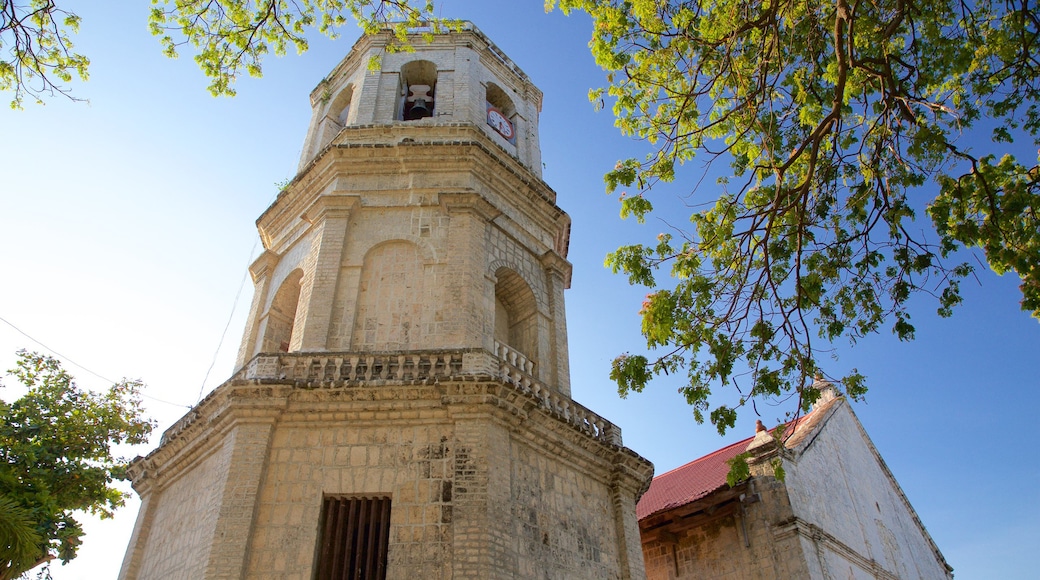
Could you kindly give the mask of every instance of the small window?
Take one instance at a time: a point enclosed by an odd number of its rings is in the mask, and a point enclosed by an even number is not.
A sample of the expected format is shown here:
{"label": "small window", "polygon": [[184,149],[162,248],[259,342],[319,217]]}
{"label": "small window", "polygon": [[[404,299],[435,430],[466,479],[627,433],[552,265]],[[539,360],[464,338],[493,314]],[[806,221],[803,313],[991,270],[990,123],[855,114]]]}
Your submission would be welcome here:
{"label": "small window", "polygon": [[353,497],[325,497],[323,504],[318,563],[315,580],[385,580],[386,574],[390,519],[390,497],[365,498]]}

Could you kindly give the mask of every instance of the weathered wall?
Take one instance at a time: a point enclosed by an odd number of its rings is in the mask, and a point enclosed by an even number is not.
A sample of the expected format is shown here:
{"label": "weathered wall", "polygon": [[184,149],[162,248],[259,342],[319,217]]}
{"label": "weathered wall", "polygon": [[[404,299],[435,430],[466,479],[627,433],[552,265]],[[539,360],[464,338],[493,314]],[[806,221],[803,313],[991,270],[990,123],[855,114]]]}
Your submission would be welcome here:
{"label": "weathered wall", "polygon": [[[166,488],[152,492],[147,510],[142,509],[137,517],[139,528],[148,517],[153,521],[147,531],[136,540],[142,544],[140,553],[147,556],[136,561],[130,570],[125,562],[119,578],[202,578],[211,552],[213,534],[217,524],[222,489],[228,473],[230,455],[218,448],[194,465],[190,473],[169,482]],[[192,558],[185,558],[183,554],[192,554]]]}
{"label": "weathered wall", "polygon": [[808,578],[816,579],[847,578],[851,580],[902,579],[948,580],[951,576],[942,557],[845,400],[830,393],[786,441],[788,448],[784,455],[785,481],[773,479],[770,463],[776,451],[767,432],[760,433],[763,445],[753,442],[752,479],[734,489],[722,489],[691,503],[642,520],[644,554],[650,579],[765,579]]}
{"label": "weathered wall", "polygon": [[800,522],[790,525],[787,533],[800,539],[814,578],[915,578],[944,580],[951,577],[935,546],[899,486],[879,455],[845,400],[834,400],[831,416],[815,438],[796,448],[797,460],[786,462],[787,481],[792,507]]}
{"label": "weathered wall", "polygon": [[[144,500],[141,523],[152,522],[129,547],[121,579],[251,578],[312,579],[319,539],[322,500],[327,495],[391,497],[388,578],[643,578],[642,558],[638,558],[638,538],[626,530],[624,519],[633,516],[635,500],[653,468],[636,455],[615,445],[605,423],[575,406],[560,418],[545,401],[497,380],[326,383],[322,388],[301,388],[292,384],[225,383],[191,415],[164,436],[164,444],[148,458],[135,464],[132,477]],[[616,505],[627,505],[632,514],[618,512]]]}
{"label": "weathered wall", "polygon": [[[730,491],[720,503],[713,503],[710,496],[701,509],[694,507],[688,517],[677,516],[673,523],[643,542],[648,580],[785,580],[809,577],[802,550],[795,538],[777,540],[773,531],[777,524],[791,519],[791,510],[784,485],[770,478],[761,478]],[[741,506],[740,493],[750,497],[758,493],[759,501]]]}
{"label": "weathered wall", "polygon": [[[570,266],[565,259],[569,218],[552,202],[556,194],[509,159],[502,159],[484,134],[471,126],[348,127],[341,138],[353,137],[369,146],[335,146],[265,212],[258,222],[267,252],[252,268],[257,292],[239,356],[239,365],[276,344],[288,344],[288,351],[372,352],[456,348],[482,348],[495,352],[494,327],[498,274],[504,269],[520,277],[534,297],[534,313],[526,322],[525,355],[537,363],[530,373],[565,394],[570,392],[564,290],[569,284]],[[271,338],[275,299],[285,284],[299,280],[299,297],[289,341]]]}
{"label": "weathered wall", "polygon": [[326,495],[386,495],[391,497],[391,529],[388,577],[450,578],[451,554],[452,495],[455,476],[453,428],[444,411],[407,403],[430,393],[417,389],[386,389],[373,404],[345,404],[332,395],[311,397],[306,403],[295,404],[286,409],[273,436],[266,475],[259,497],[248,557],[247,578],[312,579],[322,499]]}

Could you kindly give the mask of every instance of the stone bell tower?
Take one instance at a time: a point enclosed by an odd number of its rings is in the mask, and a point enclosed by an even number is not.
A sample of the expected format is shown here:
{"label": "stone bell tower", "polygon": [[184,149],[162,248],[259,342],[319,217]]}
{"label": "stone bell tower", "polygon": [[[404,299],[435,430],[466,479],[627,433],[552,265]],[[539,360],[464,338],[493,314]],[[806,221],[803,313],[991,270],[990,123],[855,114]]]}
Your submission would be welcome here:
{"label": "stone bell tower", "polygon": [[[311,95],[312,115],[297,176],[257,221],[265,252],[250,268],[256,288],[234,375],[166,432],[158,449],[133,463],[130,475],[143,503],[119,578],[351,578],[641,578],[645,576],[634,504],[649,483],[653,466],[622,445],[619,428],[571,400],[564,301],[572,270],[566,259],[570,221],[541,177],[538,119],[542,95],[525,74],[474,26],[414,40],[415,53],[384,53],[388,36],[363,37]],[[379,56],[378,71],[367,65]]]}

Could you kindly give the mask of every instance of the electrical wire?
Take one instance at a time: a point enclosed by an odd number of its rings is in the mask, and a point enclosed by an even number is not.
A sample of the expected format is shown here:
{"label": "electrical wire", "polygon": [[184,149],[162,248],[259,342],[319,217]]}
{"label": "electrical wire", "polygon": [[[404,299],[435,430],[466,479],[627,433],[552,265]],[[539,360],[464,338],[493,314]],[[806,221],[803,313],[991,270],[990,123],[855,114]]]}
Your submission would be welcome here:
{"label": "electrical wire", "polygon": [[[0,321],[8,325],[17,332],[64,361],[65,362],[82,370],[109,383],[115,384],[117,382],[98,373],[78,363],[38,340],[2,317],[0,317]],[[157,402],[184,408],[191,409],[193,406],[168,401],[154,397],[144,393],[140,393],[142,397]]]}
{"label": "electrical wire", "polygon": [[259,242],[259,237],[257,237],[254,242],[249,254],[249,260],[244,271],[242,279],[234,300],[231,311],[221,335],[212,359],[203,379],[195,405],[201,401],[206,383],[216,363],[221,348],[237,308],[249,271],[249,266],[252,262],[255,251]]}

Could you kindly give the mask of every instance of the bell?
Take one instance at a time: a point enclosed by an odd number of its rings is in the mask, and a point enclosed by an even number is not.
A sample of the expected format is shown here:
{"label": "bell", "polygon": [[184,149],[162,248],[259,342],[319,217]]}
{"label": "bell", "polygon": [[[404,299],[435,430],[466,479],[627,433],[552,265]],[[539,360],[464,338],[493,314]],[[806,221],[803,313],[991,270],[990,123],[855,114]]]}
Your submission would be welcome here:
{"label": "bell", "polygon": [[414,101],[405,116],[406,120],[415,120],[432,116],[431,112],[428,108],[425,100],[420,98]]}

